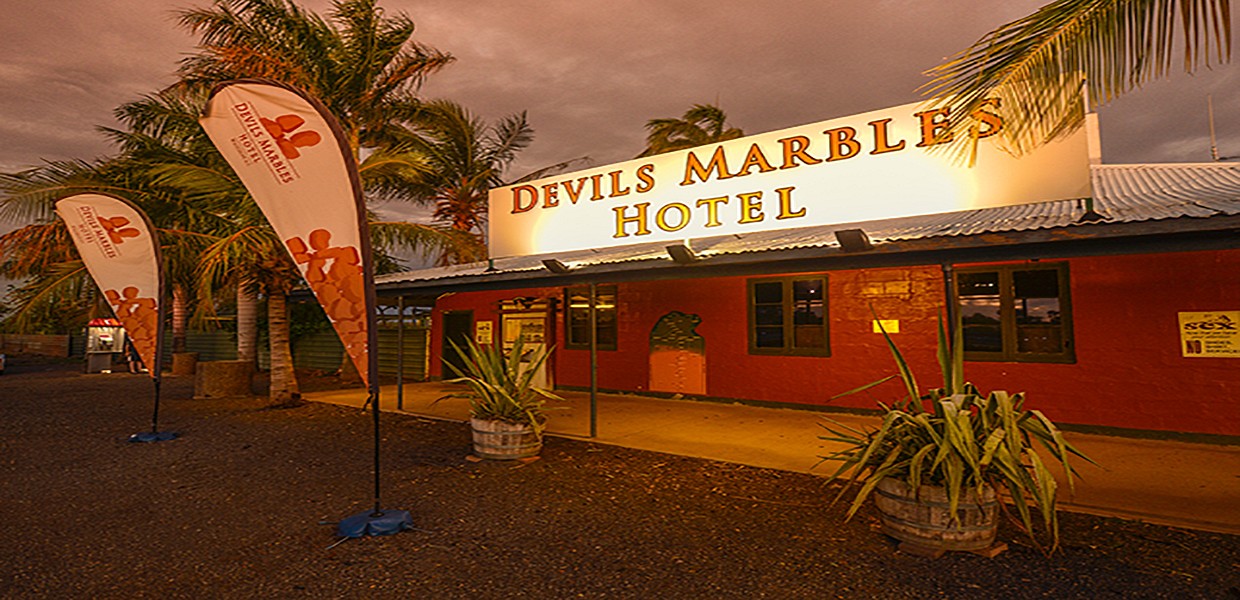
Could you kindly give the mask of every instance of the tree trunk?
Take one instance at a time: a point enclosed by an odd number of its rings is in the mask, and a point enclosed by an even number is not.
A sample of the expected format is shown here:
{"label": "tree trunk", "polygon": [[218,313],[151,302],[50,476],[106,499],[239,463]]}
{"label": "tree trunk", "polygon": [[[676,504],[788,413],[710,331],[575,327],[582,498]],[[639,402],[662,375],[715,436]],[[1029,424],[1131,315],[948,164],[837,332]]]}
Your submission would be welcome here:
{"label": "tree trunk", "polygon": [[187,294],[184,286],[174,283],[172,291],[172,350],[174,354],[186,352]]}
{"label": "tree trunk", "polygon": [[257,295],[245,290],[244,286],[239,286],[237,293],[237,359],[246,361],[252,365],[257,363],[258,306],[259,302]]}
{"label": "tree trunk", "polygon": [[290,346],[290,335],[286,296],[282,291],[268,294],[268,323],[270,343],[270,377],[269,398],[272,404],[278,406],[289,406],[301,403],[298,385],[295,374]]}

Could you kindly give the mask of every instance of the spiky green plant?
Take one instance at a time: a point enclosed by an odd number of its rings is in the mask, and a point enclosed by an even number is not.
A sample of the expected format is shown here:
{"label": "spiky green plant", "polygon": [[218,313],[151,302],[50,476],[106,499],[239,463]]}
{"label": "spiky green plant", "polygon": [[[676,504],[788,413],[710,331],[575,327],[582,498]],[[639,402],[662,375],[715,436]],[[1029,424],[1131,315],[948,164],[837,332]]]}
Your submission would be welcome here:
{"label": "spiky green plant", "polygon": [[471,391],[448,395],[443,398],[462,397],[470,399],[471,417],[484,420],[497,420],[519,425],[529,425],[540,438],[546,419],[546,400],[563,401],[561,397],[546,389],[533,385],[533,379],[551,354],[551,347],[532,351],[527,363],[522,361],[525,350],[523,341],[519,337],[507,355],[499,344],[482,346],[470,339],[466,352],[454,342],[449,342],[463,361],[463,366],[446,363],[457,377],[448,383],[464,382],[469,385]]}
{"label": "spiky green plant", "polygon": [[[997,390],[985,395],[964,379],[961,328],[957,327],[950,341],[940,320],[937,353],[945,384],[922,395],[912,370],[886,331],[882,331],[899,373],[835,396],[857,393],[898,377],[904,384],[908,394],[891,406],[881,405],[885,416],[878,430],[862,431],[832,420],[823,439],[846,446],[821,458],[842,463],[829,480],[849,478],[836,500],[848,493],[854,483],[861,485],[846,515],[851,518],[883,478],[892,477],[905,481],[914,491],[922,485],[940,486],[946,489],[953,518],[959,526],[958,508],[961,500],[985,485],[1004,492],[1017,513],[1012,520],[1028,534],[1034,546],[1049,554],[1058,547],[1057,484],[1046,459],[1062,465],[1070,490],[1077,473],[1069,461],[1071,454],[1094,463],[1064,439],[1057,427],[1041,411],[1024,409],[1024,393],[1011,394]],[[1049,543],[1043,545],[1034,529],[1034,510],[1039,514]],[[1010,518],[1013,514],[1004,506],[1003,510]]]}

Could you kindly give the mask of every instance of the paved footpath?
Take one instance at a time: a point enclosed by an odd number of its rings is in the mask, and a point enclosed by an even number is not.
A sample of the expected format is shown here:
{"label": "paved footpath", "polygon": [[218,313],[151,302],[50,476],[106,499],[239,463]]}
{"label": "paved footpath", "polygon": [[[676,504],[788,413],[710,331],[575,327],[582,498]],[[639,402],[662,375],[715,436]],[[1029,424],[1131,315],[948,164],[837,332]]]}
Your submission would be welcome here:
{"label": "paved footpath", "polygon": [[[1081,463],[1074,496],[1062,485],[1061,500],[1065,510],[1139,520],[1157,524],[1240,535],[1240,446],[1203,444],[1094,435],[1067,432],[1068,440],[1101,466]],[[818,465],[818,457],[831,451],[829,445],[819,439],[825,417],[856,428],[877,427],[878,418],[722,403],[662,399],[633,395],[599,394],[595,442],[797,472],[830,474],[831,464]],[[381,408],[406,413],[451,420],[467,420],[468,408],[466,399],[437,399],[460,388],[437,382],[405,384],[402,399],[393,385],[381,389]],[[562,394],[569,402],[552,413],[548,433],[577,439],[590,437],[589,394],[570,392]],[[358,389],[305,394],[308,400],[361,407],[366,396]]]}

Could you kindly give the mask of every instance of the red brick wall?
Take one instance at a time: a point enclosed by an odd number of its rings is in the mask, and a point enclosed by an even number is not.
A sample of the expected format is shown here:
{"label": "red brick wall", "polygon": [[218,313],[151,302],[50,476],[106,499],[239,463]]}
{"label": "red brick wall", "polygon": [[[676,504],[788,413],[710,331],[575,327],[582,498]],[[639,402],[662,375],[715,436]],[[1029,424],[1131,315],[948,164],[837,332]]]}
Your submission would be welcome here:
{"label": "red brick wall", "polygon": [[1177,312],[1187,311],[1240,310],[1240,251],[1088,258],[1070,261],[1077,364],[1073,365],[970,363],[968,372],[977,380],[995,380],[1008,375],[1028,393],[1030,406],[1041,408],[1051,417],[1065,422],[1171,431],[1240,435],[1240,359],[1181,357]]}
{"label": "red brick wall", "polygon": [[[1226,251],[1070,259],[1069,263],[1076,358],[1076,364],[968,362],[965,375],[983,390],[1002,389],[1027,392],[1027,406],[1044,411],[1053,420],[1066,423],[1168,431],[1240,435],[1240,359],[1181,358],[1177,311],[1240,310],[1240,251]],[[643,392],[649,383],[649,334],[658,319],[672,310],[695,314],[703,319],[696,331],[705,339],[708,394],[712,397],[870,408],[901,395],[902,387],[894,381],[861,394],[835,400],[830,397],[894,372],[893,362],[880,334],[872,333],[871,305],[881,319],[899,319],[900,333],[893,336],[925,388],[942,383],[935,358],[937,319],[944,306],[943,276],[938,266],[829,272],[830,357],[781,357],[748,355],[746,277],[677,281],[654,281],[619,284],[619,350],[599,352],[599,387]],[[562,289],[546,289],[454,294],[441,300],[436,311],[471,308],[478,319],[493,320],[499,336],[498,301],[518,295],[562,297]],[[589,385],[589,351],[564,350],[563,307],[555,316],[557,356],[554,368],[557,385],[585,386]],[[442,345],[441,318],[436,318],[431,332],[436,358]],[[432,360],[432,373],[439,374],[439,359]]]}

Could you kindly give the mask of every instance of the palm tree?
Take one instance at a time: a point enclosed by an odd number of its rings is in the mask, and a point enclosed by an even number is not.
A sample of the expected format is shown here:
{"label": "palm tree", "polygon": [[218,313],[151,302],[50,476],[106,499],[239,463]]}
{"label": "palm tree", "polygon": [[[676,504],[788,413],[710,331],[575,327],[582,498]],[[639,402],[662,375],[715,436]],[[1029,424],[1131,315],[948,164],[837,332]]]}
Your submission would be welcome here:
{"label": "palm tree", "polygon": [[[181,24],[202,36],[202,51],[181,64],[184,80],[165,92],[122,107],[117,112],[129,131],[107,130],[123,150],[111,171],[157,188],[161,192],[139,203],[147,212],[163,214],[205,248],[203,261],[194,264],[202,307],[213,307],[212,292],[225,283],[239,290],[239,297],[257,287],[267,295],[274,345],[288,339],[284,296],[298,276],[239,180],[210,144],[196,122],[207,88],[219,80],[258,76],[283,81],[319,97],[339,117],[356,158],[362,148],[376,149],[360,164],[364,185],[372,197],[409,198],[407,182],[428,171],[419,156],[385,147],[403,131],[403,123],[418,115],[420,104],[414,93],[424,77],[451,61],[450,57],[412,42],[413,24],[404,14],[386,19],[371,0],[338,0],[330,14],[337,28],[286,0],[217,0],[210,9],[182,11]],[[72,269],[72,246],[48,247],[52,242],[69,240],[51,214],[50,203],[75,184],[65,177],[89,177],[88,189],[119,187],[95,171],[95,165],[57,165],[5,179],[0,216],[43,216],[36,228],[0,238],[10,276],[54,272],[56,277],[40,281],[41,291],[25,296],[30,300],[51,297],[47,291],[83,275],[82,268]],[[375,223],[373,229],[380,267],[397,264],[382,249],[399,246],[421,248],[459,244],[461,238],[409,223]],[[272,349],[273,400],[296,399],[296,385],[286,347]],[[10,254],[15,244],[25,247],[25,252]]]}
{"label": "palm tree", "polygon": [[1093,109],[1154,79],[1166,77],[1172,68],[1176,37],[1183,41],[1183,68],[1190,73],[1216,59],[1221,63],[1231,59],[1229,0],[1055,0],[1033,14],[999,27],[948,61],[926,72],[933,78],[922,90],[951,111],[947,123],[956,152],[973,153],[979,132],[967,117],[995,96],[1001,99],[1006,120],[1001,135],[1011,151],[1020,153],[1078,129],[1084,121],[1083,94]]}
{"label": "palm tree", "polygon": [[[287,345],[287,316],[283,297],[300,278],[267,223],[241,183],[196,122],[206,96],[170,91],[118,107],[117,118],[129,127],[125,130],[104,129],[121,150],[121,157],[93,163],[75,162],[53,163],[21,173],[0,175],[0,218],[35,223],[0,237],[0,273],[11,278],[33,278],[15,296],[15,310],[8,320],[20,327],[30,327],[42,316],[73,314],[81,320],[107,310],[100,304],[62,222],[53,215],[52,206],[57,198],[78,191],[109,192],[131,199],[150,215],[161,235],[170,280],[198,293],[199,307],[206,315],[215,305],[214,291],[235,288],[241,298],[256,290],[268,296],[272,335],[273,403],[283,403],[297,398],[297,386]],[[372,223],[379,266],[396,265],[387,253],[392,249],[437,249],[457,244],[456,238],[425,226],[408,223]],[[363,165],[363,177],[381,187],[394,184],[403,168],[391,155],[376,152]],[[239,329],[239,349],[253,347],[243,337],[246,329]]]}
{"label": "palm tree", "polygon": [[100,128],[119,147],[123,163],[141,175],[148,187],[159,190],[159,194],[141,196],[140,201],[157,225],[177,233],[174,244],[167,244],[163,252],[165,273],[172,293],[172,344],[174,353],[185,351],[187,313],[197,296],[190,293],[197,285],[199,255],[230,224],[227,216],[208,210],[208,206],[190,201],[193,195],[183,181],[170,180],[164,172],[167,164],[197,164],[205,169],[218,168],[220,162],[213,147],[203,142],[205,137],[192,116],[197,114],[204,100],[200,95],[168,93],[144,98],[120,106],[113,113],[128,129]]}
{"label": "palm tree", "polygon": [[741,129],[727,126],[726,115],[719,107],[709,104],[696,104],[679,118],[659,118],[648,121],[645,127],[648,131],[646,148],[639,156],[649,156],[743,137],[744,133]]}
{"label": "palm tree", "polygon": [[[90,163],[79,161],[55,162],[17,173],[0,174],[0,218],[29,224],[0,237],[0,273],[7,278],[27,280],[15,293],[15,310],[7,319],[10,326],[22,330],[38,327],[39,319],[53,316],[67,327],[74,323],[81,324],[93,316],[109,312],[99,298],[63,224],[53,213],[54,202],[61,197],[82,192],[98,192],[115,194],[135,201],[155,220],[169,264],[175,265],[179,256],[194,255],[202,243],[177,225],[177,216],[167,210],[176,204],[170,201],[171,191],[157,186],[138,164],[127,158],[111,158]],[[174,330],[184,335],[184,310],[174,311],[182,320],[174,320]],[[187,299],[183,292],[175,295],[183,302]],[[172,269],[174,288],[179,280],[175,278],[176,269]],[[51,306],[57,307],[56,312],[48,312]]]}
{"label": "palm tree", "polygon": [[[196,287],[202,311],[211,311],[216,304],[215,292],[234,289],[238,299],[239,353],[252,346],[240,317],[249,313],[246,302],[256,291],[267,298],[272,381],[269,394],[271,401],[279,406],[298,402],[299,394],[289,346],[287,295],[302,278],[247,189],[196,122],[206,100],[205,95],[178,87],[121,107],[116,113],[132,130],[110,132],[126,154],[145,163],[152,178],[161,185],[178,190],[182,201],[209,219],[199,219],[198,228],[211,242],[195,256]],[[457,244],[456,238],[427,226],[410,223],[376,222],[370,214],[377,265],[396,265],[389,253],[395,249],[439,249]],[[359,168],[364,182],[371,182],[373,187],[393,186],[408,163],[397,153],[375,152]]]}
{"label": "palm tree", "polygon": [[425,78],[451,62],[453,57],[413,41],[414,22],[402,12],[389,17],[377,7],[377,0],[335,0],[328,14],[330,22],[288,0],[215,0],[210,8],[179,11],[180,24],[201,39],[199,53],[184,60],[181,67],[182,86],[209,87],[221,81],[243,78],[266,78],[288,84],[320,100],[340,122],[356,159],[360,149],[390,146],[399,135],[402,124],[418,119],[421,105],[416,93]]}
{"label": "palm tree", "polygon": [[487,252],[483,240],[489,189],[503,184],[502,173],[519,152],[531,142],[533,133],[527,122],[525,113],[510,115],[494,125],[488,125],[457,103],[445,100],[427,102],[418,122],[411,127],[400,146],[423,157],[428,170],[411,187],[413,198],[434,206],[434,218],[437,223],[466,236],[470,243],[450,250],[440,255],[440,264],[455,264],[484,259]]}
{"label": "palm tree", "polygon": [[[202,89],[228,79],[263,78],[285,83],[319,99],[340,122],[346,142],[356,160],[368,149],[359,169],[369,198],[413,200],[410,184],[430,171],[421,156],[397,148],[396,139],[406,137],[405,125],[421,115],[421,103],[416,94],[425,77],[451,62],[450,56],[413,41],[414,24],[403,12],[390,17],[377,8],[377,0],[335,0],[326,20],[288,0],[215,0],[209,8],[180,11],[180,25],[201,37],[200,52],[182,62],[180,87]],[[430,237],[435,232],[405,223],[375,224],[371,233],[377,240],[416,239],[463,248],[470,246],[470,236]],[[377,261],[377,267],[396,264],[392,261]],[[351,364],[344,358],[342,372]]]}
{"label": "palm tree", "polygon": [[[56,161],[15,173],[0,173],[0,221],[28,224],[0,236],[0,276],[16,280],[24,280],[47,275],[52,267],[75,259],[72,241],[67,230],[54,215],[53,202],[60,197],[78,191],[97,191],[95,187],[109,187],[102,176],[103,162],[91,163],[83,161]],[[17,314],[10,316],[19,318],[22,311],[18,309]]]}

